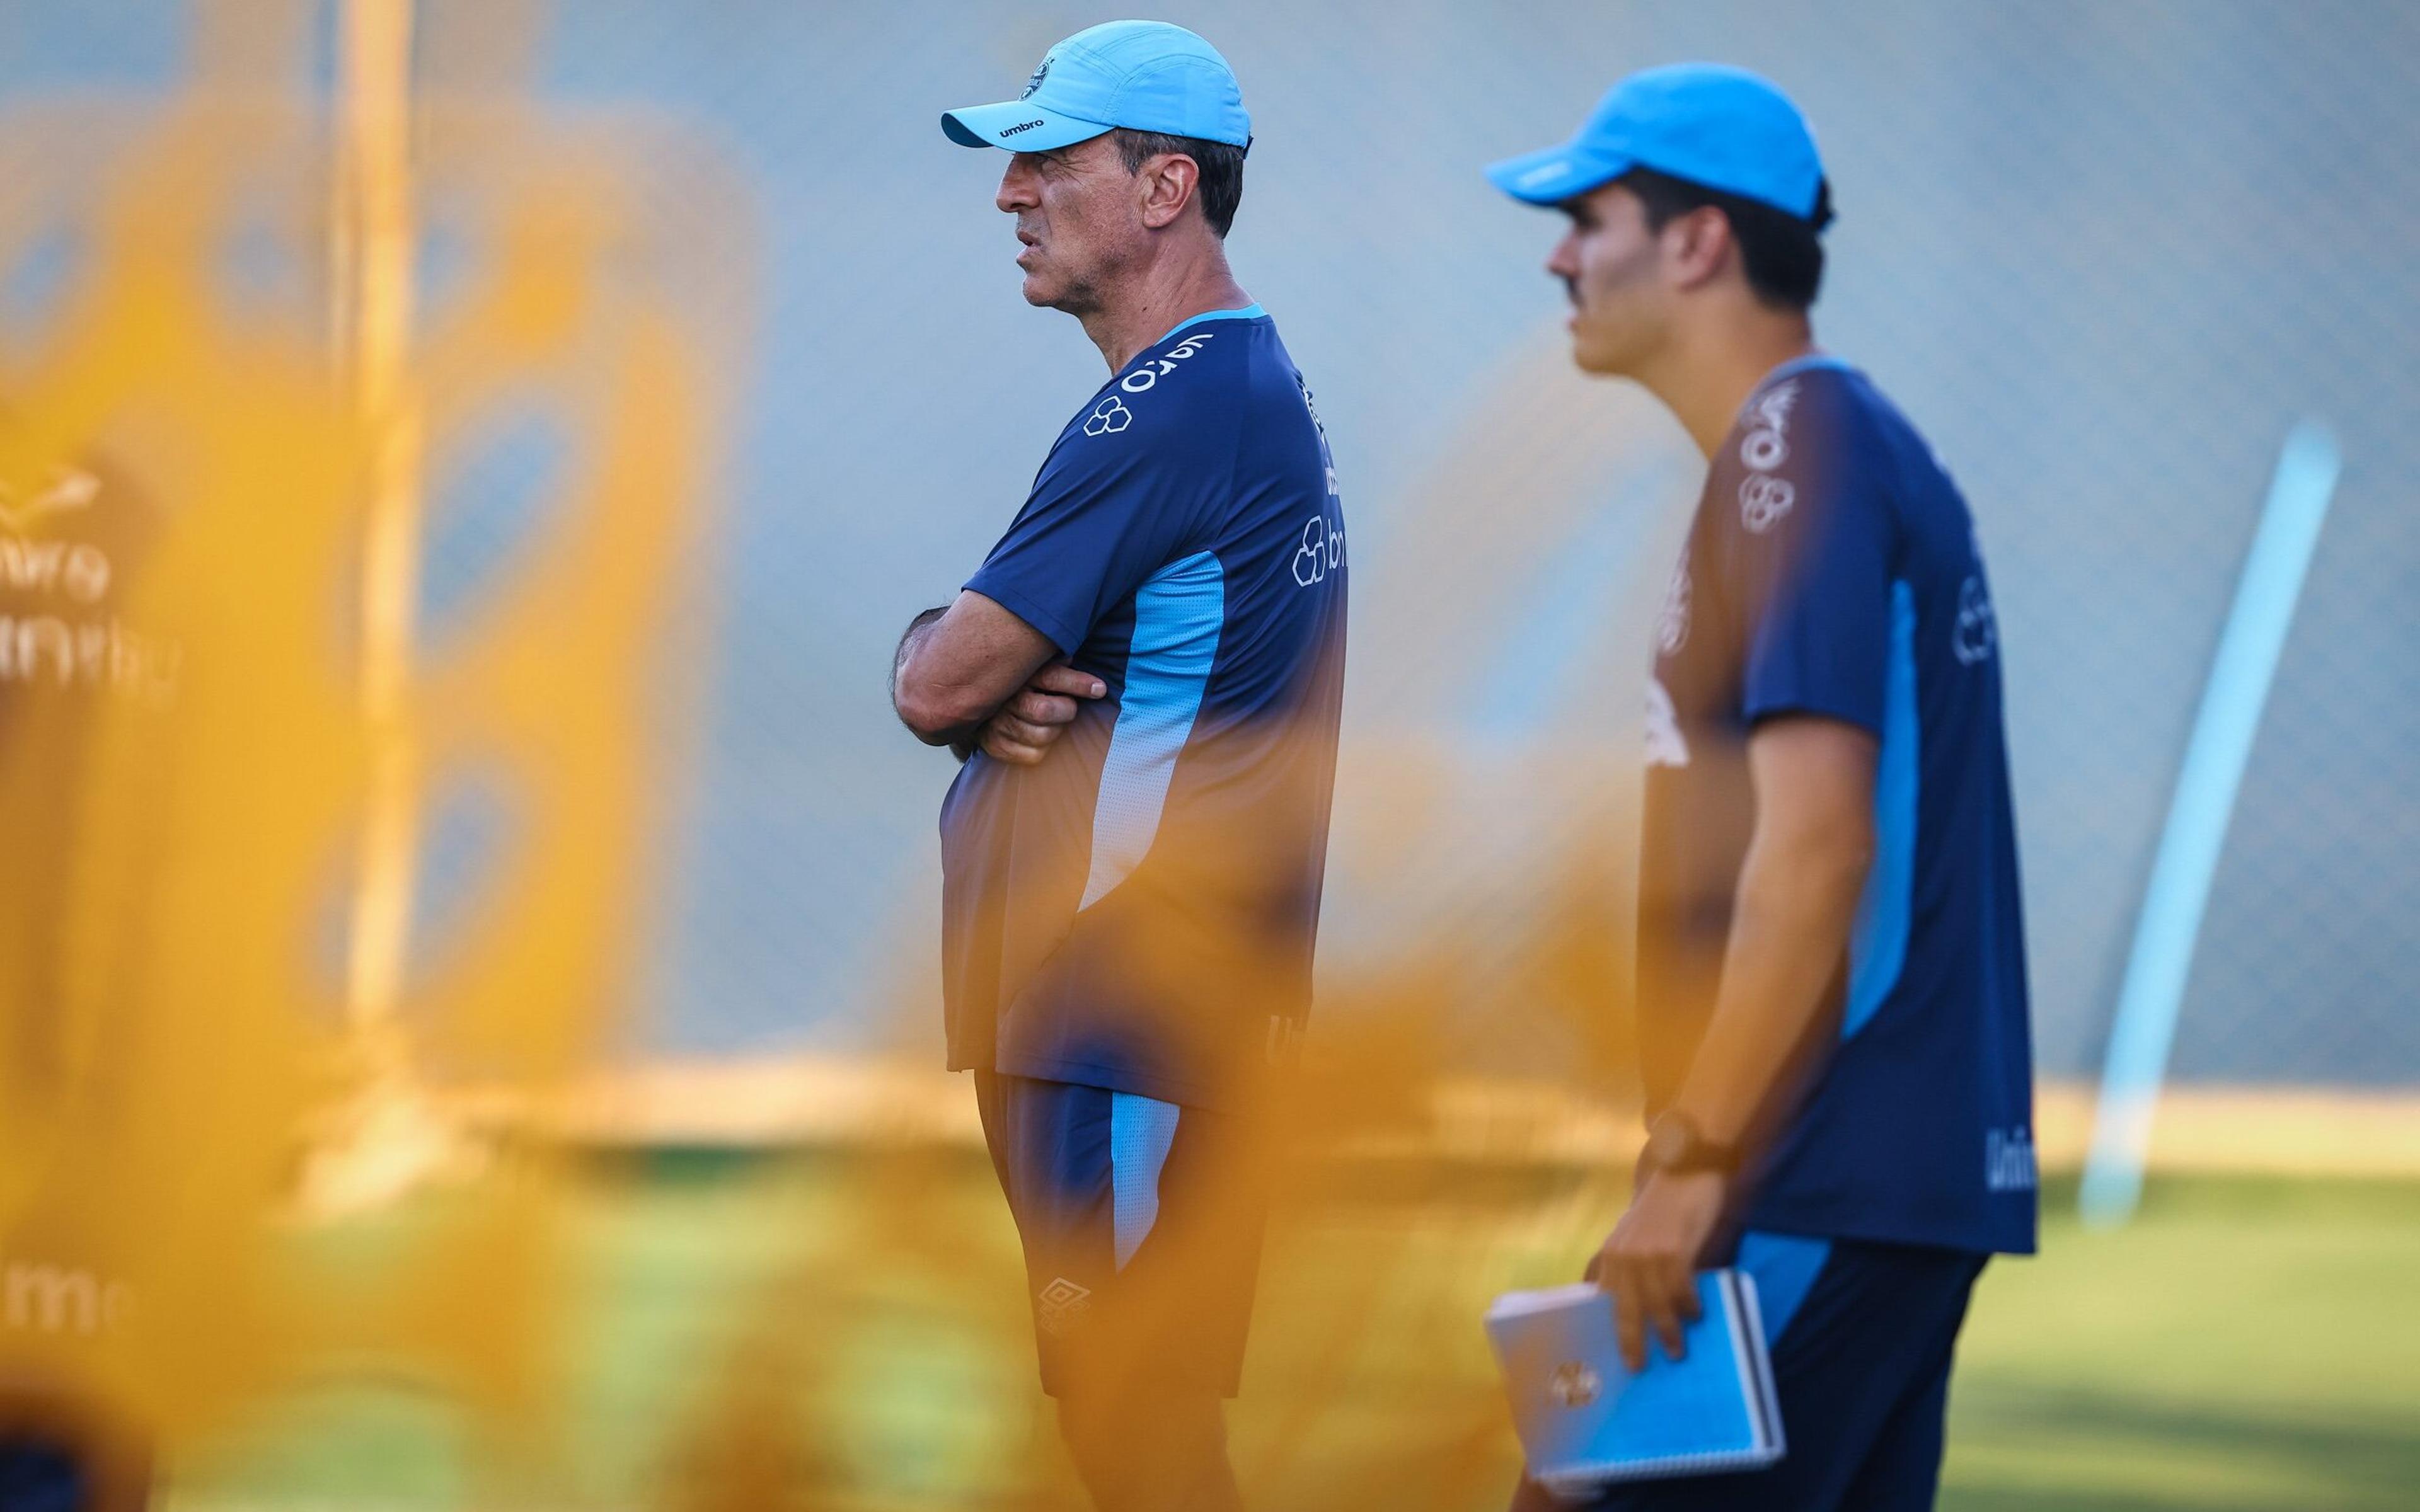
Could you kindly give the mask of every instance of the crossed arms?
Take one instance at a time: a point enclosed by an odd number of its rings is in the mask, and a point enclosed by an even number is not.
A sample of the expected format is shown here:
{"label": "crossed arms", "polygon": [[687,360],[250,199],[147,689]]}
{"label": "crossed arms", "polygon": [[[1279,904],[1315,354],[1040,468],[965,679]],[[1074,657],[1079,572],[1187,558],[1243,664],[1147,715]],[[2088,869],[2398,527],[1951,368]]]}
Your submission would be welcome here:
{"label": "crossed arms", "polygon": [[[1715,1144],[1736,1145],[1815,1022],[1850,931],[1873,849],[1871,803],[1877,751],[1874,736],[1857,726],[1826,717],[1793,716],[1764,719],[1747,742],[1757,819],[1740,874],[1715,1010],[1673,1106]],[[1017,764],[1037,764],[1074,718],[1078,700],[1104,696],[1101,680],[1069,667],[1049,640],[994,600],[963,591],[953,605],[920,614],[902,638],[894,660],[892,695],[900,718],[923,741]],[[1651,1331],[1678,1358],[1682,1322],[1697,1311],[1692,1274],[1725,1207],[1728,1180],[1715,1172],[1651,1175],[1598,1254],[1593,1273],[1615,1294],[1621,1346],[1635,1367],[1643,1362]]]}
{"label": "crossed arms", "polygon": [[1073,670],[1047,637],[1000,604],[978,593],[963,591],[950,607],[923,611],[909,625],[895,652],[892,679],[892,706],[904,724],[925,744],[951,747],[963,760],[978,749],[1011,764],[1035,764],[1075,717],[1078,701],[1102,698],[1107,687],[1097,677]]}

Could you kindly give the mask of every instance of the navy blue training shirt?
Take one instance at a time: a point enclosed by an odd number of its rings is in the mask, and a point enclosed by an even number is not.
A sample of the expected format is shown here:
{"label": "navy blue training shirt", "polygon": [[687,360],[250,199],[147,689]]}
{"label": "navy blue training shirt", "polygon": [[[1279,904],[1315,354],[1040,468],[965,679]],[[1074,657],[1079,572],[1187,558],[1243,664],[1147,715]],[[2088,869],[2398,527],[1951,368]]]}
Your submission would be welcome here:
{"label": "navy blue training shirt", "polygon": [[1060,434],[1021,512],[966,588],[1001,603],[1107,685],[1037,766],[1015,767],[978,753],[964,766],[943,804],[944,992],[950,1066],[1094,1086],[1200,1106],[1228,1106],[1250,1092],[1256,1070],[1291,1045],[1307,1015],[1337,747],[1345,635],[1347,541],[1330,455],[1309,393],[1267,316],[1257,307],[1198,316],[1169,332],[1106,382]]}
{"label": "navy blue training shirt", "polygon": [[1744,1184],[1742,1218],[1756,1229],[2004,1252],[2031,1252],[2037,1213],[2027,997],[2013,821],[2004,742],[1998,631],[1966,503],[1922,438],[1863,375],[1825,357],[1786,363],[1762,381],[1717,453],[1661,617],[1649,711],[1640,947],[1640,1030],[1650,1110],[1660,1111],[1678,1092],[1715,1001],[1736,886],[1755,814],[1745,746],[1758,721],[1807,714],[1845,721],[1876,736],[1875,854],[1852,934],[1817,1029],[1754,1126],[1764,1158]]}

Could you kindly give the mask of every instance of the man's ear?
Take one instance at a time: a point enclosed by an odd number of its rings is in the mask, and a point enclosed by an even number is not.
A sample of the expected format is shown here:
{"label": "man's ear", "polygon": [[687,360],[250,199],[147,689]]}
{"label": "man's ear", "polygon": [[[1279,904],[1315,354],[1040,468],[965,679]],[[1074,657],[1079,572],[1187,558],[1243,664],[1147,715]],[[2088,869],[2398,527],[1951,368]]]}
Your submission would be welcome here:
{"label": "man's ear", "polygon": [[1164,154],[1148,160],[1137,176],[1141,200],[1142,220],[1147,228],[1157,229],[1173,224],[1192,201],[1197,190],[1200,173],[1198,164],[1188,155]]}
{"label": "man's ear", "polygon": [[1672,218],[1663,232],[1666,260],[1680,288],[1696,288],[1718,277],[1732,259],[1735,244],[1729,218],[1713,206],[1701,206]]}

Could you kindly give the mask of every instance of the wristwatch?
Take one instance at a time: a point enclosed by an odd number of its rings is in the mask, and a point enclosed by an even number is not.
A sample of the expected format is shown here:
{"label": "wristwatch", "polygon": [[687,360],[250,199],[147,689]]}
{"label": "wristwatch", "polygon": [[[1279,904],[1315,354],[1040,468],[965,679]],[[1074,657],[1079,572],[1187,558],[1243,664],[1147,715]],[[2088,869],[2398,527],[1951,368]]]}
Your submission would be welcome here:
{"label": "wristwatch", "polygon": [[1736,1146],[1718,1144],[1707,1139],[1686,1114],[1673,1109],[1654,1119],[1637,1163],[1641,1177],[1657,1171],[1677,1174],[1710,1171],[1728,1176],[1736,1172],[1740,1160]]}

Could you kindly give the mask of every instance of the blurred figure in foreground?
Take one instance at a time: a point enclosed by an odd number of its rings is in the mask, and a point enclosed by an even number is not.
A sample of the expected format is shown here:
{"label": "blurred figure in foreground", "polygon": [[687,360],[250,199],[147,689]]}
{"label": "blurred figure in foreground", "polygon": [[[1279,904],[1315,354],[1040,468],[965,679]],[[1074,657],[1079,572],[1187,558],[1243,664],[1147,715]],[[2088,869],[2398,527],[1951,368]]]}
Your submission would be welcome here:
{"label": "blurred figure in foreground", "polygon": [[[0,878],[0,1086],[14,1158],[26,1164],[0,1187],[0,1512],[127,1512],[148,1504],[150,1448],[145,1429],[93,1385],[101,1346],[127,1325],[132,1289],[95,1256],[107,1253],[81,1211],[76,1149],[61,1135],[78,1099],[91,1095],[94,1026],[71,1008],[68,879],[89,863],[91,789],[110,763],[103,726],[116,704],[135,712],[132,729],[146,735],[175,699],[182,648],[129,624],[129,589],[161,532],[157,508],[119,472],[92,463],[42,464],[0,466],[0,848],[8,858]],[[15,417],[0,413],[0,456],[39,458],[42,450],[17,436]]]}
{"label": "blurred figure in foreground", "polygon": [[1231,277],[1222,244],[1238,202],[1249,125],[1233,72],[1209,43],[1170,24],[1122,21],[1084,31],[1052,48],[1018,100],[951,112],[942,120],[954,142],[1013,150],[996,204],[1016,218],[1026,300],[1078,316],[1112,374],[1061,432],[1021,512],[954,603],[916,619],[894,660],[894,705],[913,733],[967,759],[943,808],[945,996],[952,1068],[972,1070],[986,1138],[1023,1242],[1045,1385],[1087,1489],[1104,1509],[1236,1507],[1220,1398],[1235,1393],[1258,1263],[1271,1064],[1285,1061],[1306,1015],[1337,746],[1346,609],[1344,532],[1329,453],[1304,384],[1267,317]]}
{"label": "blurred figure in foreground", "polygon": [[[1546,267],[1570,291],[1575,361],[1587,372],[1633,378],[1664,401],[1710,460],[1710,473],[1661,617],[1648,716],[1638,1004],[1650,1128],[1631,1203],[1590,1269],[1614,1298],[1622,1350],[1635,1369],[1658,1344],[1677,1356],[1697,1268],[1736,1263],[1758,1280],[1790,1451],[1766,1471],[1621,1486],[1590,1504],[1603,1508],[1905,1509],[1934,1501],[1953,1344],[1987,1256],[2033,1250],[2036,1209],[2026,991],[1994,619],[1967,506],[1926,442],[1863,374],[1814,347],[1808,312],[1820,286],[1830,193],[1811,135],[1793,104],[1767,81],[1736,69],[1688,65],[1644,71],[1618,85],[1569,143],[1491,167],[1497,187],[1571,220]],[[1525,1484],[1516,1506],[1558,1504]]]}

